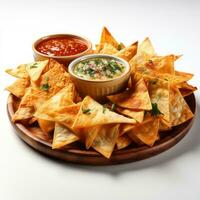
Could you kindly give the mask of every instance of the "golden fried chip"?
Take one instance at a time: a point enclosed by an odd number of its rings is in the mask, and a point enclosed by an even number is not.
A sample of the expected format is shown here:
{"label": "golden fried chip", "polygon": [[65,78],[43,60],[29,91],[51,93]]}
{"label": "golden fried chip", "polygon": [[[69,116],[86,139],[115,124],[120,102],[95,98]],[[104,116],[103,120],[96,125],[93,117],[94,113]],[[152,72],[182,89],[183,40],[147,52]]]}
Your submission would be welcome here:
{"label": "golden fried chip", "polygon": [[150,78],[149,81],[149,85],[148,85],[151,101],[158,109],[163,115],[163,117],[166,121],[170,121],[169,101],[169,82],[167,81],[156,78]]}
{"label": "golden fried chip", "polygon": [[36,137],[41,139],[45,141],[52,142],[52,139],[50,135],[44,132],[38,127],[26,127],[31,133],[32,135],[36,136]]}
{"label": "golden fried chip", "polygon": [[38,80],[42,74],[47,65],[48,65],[49,61],[50,60],[46,60],[42,61],[39,61],[27,64],[26,65],[26,71],[27,71],[29,76],[31,80],[32,81],[34,82]]}
{"label": "golden fried chip", "polygon": [[[134,126],[134,124],[120,124],[119,131],[119,136],[121,136],[125,134],[127,132],[131,130]],[[135,125],[136,125],[136,124],[135,123]]]}
{"label": "golden fried chip", "polygon": [[124,59],[129,62],[131,59],[132,58],[136,55],[137,51],[138,42],[136,42],[131,45],[125,48],[124,48],[118,52],[114,54],[116,55],[114,56],[117,56]]}
{"label": "golden fried chip", "polygon": [[146,63],[156,54],[149,38],[147,38],[140,44],[139,45],[137,51],[137,53],[129,62],[132,69],[132,71],[139,71],[143,73],[148,73],[146,66],[145,68],[145,63]]}
{"label": "golden fried chip", "polygon": [[100,44],[99,48],[101,49],[99,49],[100,51],[105,43],[106,43],[110,44],[117,49],[118,49],[118,43],[108,30],[106,27],[103,27],[102,33],[101,35]]}
{"label": "golden fried chip", "polygon": [[69,77],[69,74],[66,72],[61,64],[57,65],[56,65],[48,71],[41,76],[40,89],[41,90],[47,93],[49,97],[54,96],[55,94],[69,83],[71,83],[71,81]]}
{"label": "golden fried chip", "polygon": [[38,123],[40,127],[43,132],[48,133],[52,131],[53,131],[53,130],[55,126],[55,122],[42,119],[37,118]]}
{"label": "golden fried chip", "polygon": [[109,125],[104,125],[102,126],[100,131],[95,138],[93,142],[92,147],[98,152],[107,158],[111,158],[110,157],[114,149],[119,133],[119,124],[107,124]]}
{"label": "golden fried chip", "polygon": [[152,108],[148,90],[145,81],[142,79],[140,79],[136,84],[134,88],[134,89],[127,90],[119,94],[113,95],[108,96],[108,99],[112,102],[121,107],[131,109],[132,109],[151,110]]}
{"label": "golden fried chip", "polygon": [[67,106],[63,106],[59,108],[58,109],[53,111],[50,110],[46,110],[44,113],[43,110],[38,109],[34,114],[34,116],[40,119],[41,119],[58,122],[66,126],[71,129],[75,119],[77,115],[81,105],[80,103],[76,104],[75,104]]}
{"label": "golden fried chip", "polygon": [[19,66],[15,69],[6,69],[5,71],[9,74],[17,78],[24,78],[24,79],[28,78],[28,74],[26,70],[26,64],[23,64]]}
{"label": "golden fried chip", "polygon": [[131,144],[132,142],[132,141],[127,135],[123,135],[123,136],[118,137],[116,144],[117,145],[117,149],[119,150],[125,148]]}
{"label": "golden fried chip", "polygon": [[190,86],[187,82],[183,82],[179,84],[176,86],[180,89],[179,90],[181,93],[183,97],[187,96],[191,94],[198,89],[196,88],[198,87],[195,87],[191,85]]}
{"label": "golden fried chip", "polygon": [[136,121],[141,123],[143,121],[144,115],[144,111],[136,110],[132,109],[128,109],[122,108],[117,106],[115,109],[115,110],[121,114],[125,115],[132,118],[136,120]]}
{"label": "golden fried chip", "polygon": [[81,107],[77,116],[76,120],[74,121],[73,128],[82,128],[94,126],[99,125],[115,123],[133,123],[137,122],[133,119],[127,118],[123,116],[104,108],[103,106],[88,96],[86,96],[83,101],[81,105]]}
{"label": "golden fried chip", "polygon": [[22,120],[29,119],[33,117],[34,110],[33,107],[20,107],[15,113],[12,118],[13,123],[14,122]]}
{"label": "golden fried chip", "polygon": [[101,130],[102,126],[100,125],[101,126],[96,126],[82,129],[81,131],[82,133],[80,134],[84,137],[86,148],[87,149],[89,149],[92,145],[94,140],[99,132],[101,132]]}
{"label": "golden fried chip", "polygon": [[55,123],[54,135],[53,138],[52,149],[59,149],[67,145],[79,140],[79,138],[70,130],[65,126],[62,125],[58,123]]}
{"label": "golden fried chip", "polygon": [[145,144],[149,146],[153,146],[158,137],[158,132],[160,120],[161,119],[157,118],[152,117],[152,118],[147,120],[140,124],[139,124],[132,129],[127,133],[129,137],[133,139],[134,142],[136,137],[138,140]]}
{"label": "golden fried chip", "polygon": [[170,118],[171,124],[172,126],[176,126],[181,124],[192,118],[194,116],[192,112],[182,96],[178,88],[174,87],[170,89]]}
{"label": "golden fried chip", "polygon": [[99,52],[102,54],[108,54],[113,55],[117,53],[118,51],[115,47],[108,43],[105,43],[101,51]]}
{"label": "golden fried chip", "polygon": [[7,87],[6,86],[6,90],[7,90],[15,96],[19,98],[23,97],[25,93],[26,89],[29,85],[30,83],[28,79],[17,79],[13,84]]}

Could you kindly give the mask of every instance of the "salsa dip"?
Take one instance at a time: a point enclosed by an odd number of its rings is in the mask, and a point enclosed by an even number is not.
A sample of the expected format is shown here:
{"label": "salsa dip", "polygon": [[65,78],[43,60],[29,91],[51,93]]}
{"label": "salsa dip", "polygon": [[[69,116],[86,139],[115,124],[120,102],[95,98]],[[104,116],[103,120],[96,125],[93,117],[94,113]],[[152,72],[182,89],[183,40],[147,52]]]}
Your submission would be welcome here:
{"label": "salsa dip", "polygon": [[72,80],[75,84],[82,97],[88,95],[97,100],[105,99],[106,96],[112,94],[119,92],[126,88],[129,80],[131,70],[128,62],[118,57],[110,55],[100,54],[93,54],[84,56],[78,58],[69,64],[68,71]]}

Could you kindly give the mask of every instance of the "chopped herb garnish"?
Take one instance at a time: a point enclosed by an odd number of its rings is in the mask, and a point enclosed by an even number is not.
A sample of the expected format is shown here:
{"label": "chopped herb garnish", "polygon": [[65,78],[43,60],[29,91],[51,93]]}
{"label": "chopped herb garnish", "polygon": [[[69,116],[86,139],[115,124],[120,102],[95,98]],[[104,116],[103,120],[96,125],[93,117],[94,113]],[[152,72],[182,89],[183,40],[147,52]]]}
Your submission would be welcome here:
{"label": "chopped herb garnish", "polygon": [[84,109],[82,108],[83,115],[84,114],[91,114],[91,109]]}
{"label": "chopped herb garnish", "polygon": [[122,43],[118,44],[118,50],[120,51],[122,48]]}
{"label": "chopped herb garnish", "polygon": [[111,110],[114,111],[116,106],[117,105],[113,104],[111,106]]}
{"label": "chopped herb garnish", "polygon": [[103,107],[103,113],[105,113],[107,108],[104,106]]}
{"label": "chopped herb garnish", "polygon": [[42,90],[47,91],[48,91],[48,90],[50,87],[51,86],[47,83],[46,83],[42,85],[41,88]]}
{"label": "chopped herb garnish", "polygon": [[152,116],[156,116],[162,114],[163,115],[163,113],[161,113],[159,109],[158,108],[157,103],[152,103],[152,107],[151,114]]}

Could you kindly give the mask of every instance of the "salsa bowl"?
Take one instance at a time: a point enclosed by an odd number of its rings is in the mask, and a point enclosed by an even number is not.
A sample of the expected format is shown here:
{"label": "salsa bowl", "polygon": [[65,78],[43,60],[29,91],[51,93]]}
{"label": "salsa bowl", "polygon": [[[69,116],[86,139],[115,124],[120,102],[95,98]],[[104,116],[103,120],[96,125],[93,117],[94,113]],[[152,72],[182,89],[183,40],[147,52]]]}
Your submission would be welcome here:
{"label": "salsa bowl", "polygon": [[[121,58],[115,56],[102,54],[94,54],[90,55],[87,55],[79,58],[70,63],[68,70],[72,80],[76,86],[81,96],[84,97],[88,95],[97,100],[103,102],[106,98],[106,96],[113,94],[118,93],[124,90],[127,86],[131,71],[131,69],[128,62]],[[121,64],[124,66],[124,70],[122,73],[115,77],[106,79],[106,78],[102,80],[93,78],[83,77],[80,76],[75,73],[75,69],[77,65],[81,63],[89,60],[93,60],[94,59],[109,59],[112,61],[116,61],[116,62]]]}
{"label": "salsa bowl", "polygon": [[53,34],[55,35],[50,35],[42,37],[35,41],[32,46],[34,59],[37,61],[45,60],[51,58],[52,58],[66,66],[72,61],[77,58],[82,56],[85,55],[89,54],[92,49],[92,44],[89,40],[84,37],[72,34]]}

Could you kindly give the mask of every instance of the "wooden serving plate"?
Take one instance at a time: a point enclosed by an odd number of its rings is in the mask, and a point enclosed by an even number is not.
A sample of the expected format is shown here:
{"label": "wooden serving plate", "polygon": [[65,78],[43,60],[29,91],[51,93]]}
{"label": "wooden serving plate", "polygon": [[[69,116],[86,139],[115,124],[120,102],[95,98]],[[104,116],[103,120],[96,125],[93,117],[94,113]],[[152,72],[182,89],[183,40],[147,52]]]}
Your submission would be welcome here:
{"label": "wooden serving plate", "polygon": [[[16,130],[17,135],[24,141],[33,148],[38,151],[42,153],[51,157],[69,162],[81,164],[96,165],[105,165],[118,164],[132,162],[148,158],[158,154],[170,148],[178,143],[188,132],[193,124],[194,118],[176,127],[169,131],[163,132],[161,134],[161,138],[153,147],[141,146],[140,147],[132,145],[124,149],[120,150],[114,151],[110,159],[107,159],[95,151],[91,150],[86,150],[82,147],[77,147],[75,146],[68,149],[62,150],[51,150],[51,142],[47,140],[47,141],[41,139],[34,134],[30,129],[31,128],[26,127],[22,124],[18,123],[13,123],[11,120],[12,116],[14,113],[14,108],[13,103],[15,100],[14,96],[11,93],[8,98],[7,109],[10,121],[13,126]],[[196,107],[196,103],[194,93],[185,98],[191,110],[195,115]]]}

